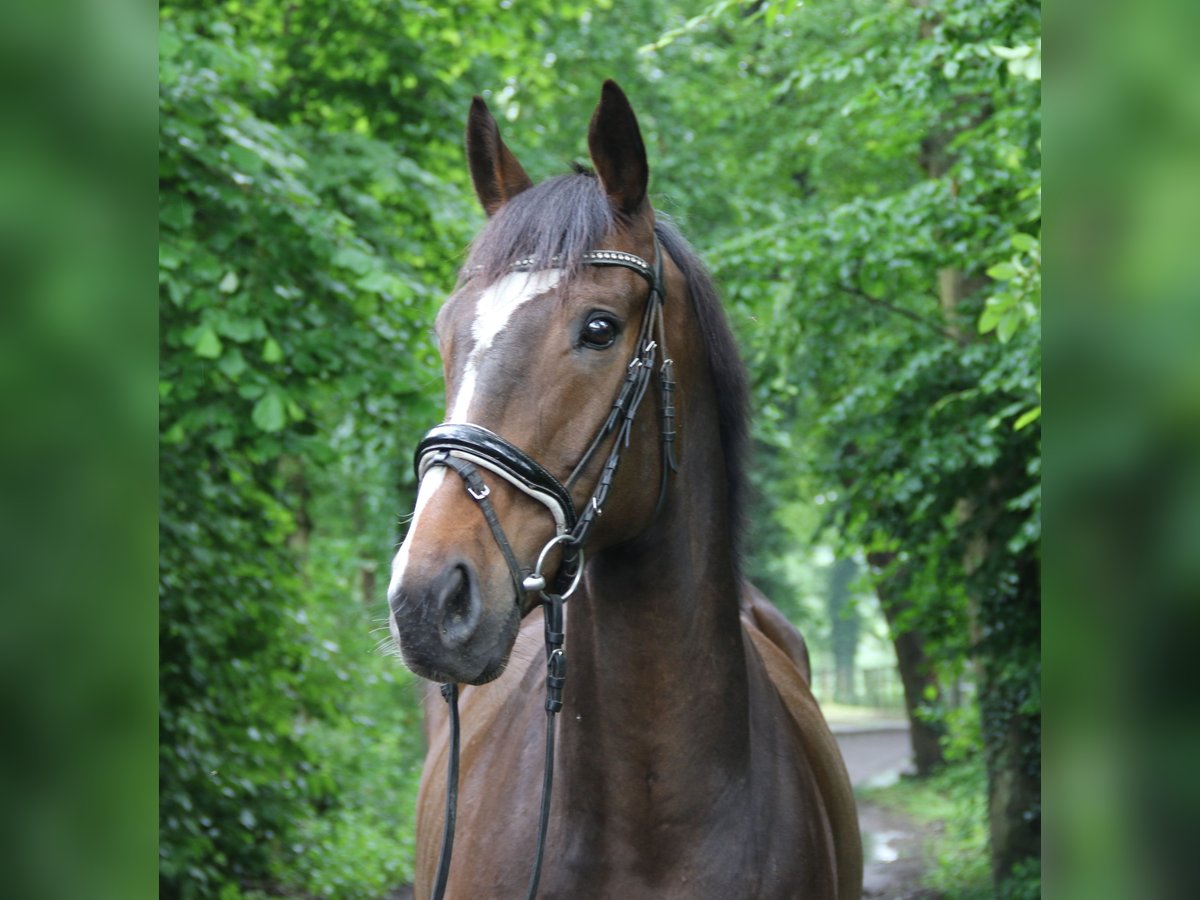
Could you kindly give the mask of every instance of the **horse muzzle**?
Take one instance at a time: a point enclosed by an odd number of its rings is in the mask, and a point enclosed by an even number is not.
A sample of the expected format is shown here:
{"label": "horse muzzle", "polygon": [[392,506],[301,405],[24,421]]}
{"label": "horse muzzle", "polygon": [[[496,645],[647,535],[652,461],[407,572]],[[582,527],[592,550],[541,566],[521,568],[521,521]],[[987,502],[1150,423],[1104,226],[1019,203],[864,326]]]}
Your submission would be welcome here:
{"label": "horse muzzle", "polygon": [[502,672],[519,627],[520,616],[515,597],[495,608],[484,601],[479,575],[471,565],[463,561],[447,562],[441,569],[425,578],[414,572],[403,579],[389,597],[389,623],[406,665],[417,675],[434,681],[482,684],[494,679]]}

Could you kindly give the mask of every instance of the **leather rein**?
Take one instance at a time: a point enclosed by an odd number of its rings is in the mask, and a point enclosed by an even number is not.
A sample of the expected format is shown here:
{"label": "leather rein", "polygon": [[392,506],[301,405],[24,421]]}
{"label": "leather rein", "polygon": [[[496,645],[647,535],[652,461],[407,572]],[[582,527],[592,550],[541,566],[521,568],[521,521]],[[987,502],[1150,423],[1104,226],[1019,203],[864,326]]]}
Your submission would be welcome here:
{"label": "leather rein", "polygon": [[[526,593],[539,593],[544,614],[547,668],[545,765],[536,855],[527,894],[530,900],[537,894],[547,835],[554,765],[555,716],[561,710],[566,671],[563,605],[579,586],[584,568],[584,544],[607,499],[623,449],[628,447],[635,417],[648,388],[658,353],[663,355],[658,377],[661,396],[662,473],[655,518],[665,502],[669,472],[677,471],[673,453],[675,421],[673,364],[665,348],[663,253],[656,235],[654,265],[625,251],[597,250],[585,252],[580,260],[588,266],[629,268],[649,282],[650,289],[633,357],[609,414],[564,485],[530,455],[484,427],[467,423],[446,423],[434,427],[421,439],[414,456],[418,483],[433,466],[446,466],[463,480],[466,491],[480,509],[504,557],[513,580],[517,599]],[[477,471],[482,467],[548,508],[555,521],[556,535],[544,546],[532,568],[520,565],[490,501],[490,489]],[[440,686],[450,712],[450,752],[443,837],[432,898],[444,898],[453,848],[459,777],[460,733],[457,683]],[[583,510],[577,513],[570,492],[607,438],[616,435],[596,485]],[[553,585],[549,585],[542,570],[549,553],[560,544],[564,553]],[[509,272],[534,271],[535,260],[522,258],[509,267]],[[549,261],[550,268],[562,261],[556,256]]]}

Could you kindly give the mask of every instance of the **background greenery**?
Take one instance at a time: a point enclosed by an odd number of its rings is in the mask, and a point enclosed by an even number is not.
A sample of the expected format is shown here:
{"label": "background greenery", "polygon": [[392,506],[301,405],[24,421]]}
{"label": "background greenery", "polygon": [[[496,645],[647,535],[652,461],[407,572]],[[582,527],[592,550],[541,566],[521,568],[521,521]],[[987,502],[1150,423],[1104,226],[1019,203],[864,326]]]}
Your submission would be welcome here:
{"label": "background greenery", "polygon": [[411,877],[411,805],[423,738],[408,677],[370,633],[383,620],[386,565],[413,497],[409,455],[419,433],[441,417],[440,371],[427,330],[480,219],[461,158],[461,127],[471,94],[484,93],[530,174],[542,178],[585,156],[585,126],[603,77],[617,77],[632,98],[648,143],[655,206],[675,218],[715,271],[754,381],[758,500],[747,571],[831,654],[834,630],[823,606],[833,557],[861,563],[859,590],[876,593],[895,638],[919,638],[923,681],[908,705],[950,758],[975,762],[998,882],[1014,874],[1033,893],[1040,832],[1040,12],[1033,2],[985,2],[629,3],[340,2],[287,5],[239,1],[213,4],[163,3],[160,15],[160,886],[165,896],[236,896],[257,891],[376,898]]}

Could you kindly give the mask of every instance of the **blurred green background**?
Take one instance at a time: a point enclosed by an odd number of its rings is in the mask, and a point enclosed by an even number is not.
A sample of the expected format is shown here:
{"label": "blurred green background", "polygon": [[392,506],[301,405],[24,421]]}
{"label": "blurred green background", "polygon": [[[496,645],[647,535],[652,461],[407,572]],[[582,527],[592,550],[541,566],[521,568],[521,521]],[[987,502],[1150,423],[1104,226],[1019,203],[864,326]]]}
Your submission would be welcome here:
{"label": "blurred green background", "polygon": [[[7,114],[0,126],[0,253],[6,278],[0,377],[4,414],[4,779],[7,882],[14,896],[231,896],[259,893],[384,897],[410,874],[412,793],[422,745],[412,683],[377,644],[387,562],[412,500],[409,449],[440,413],[440,375],[427,328],[479,219],[459,145],[469,96],[484,93],[530,174],[542,178],[585,156],[584,131],[601,79],[616,76],[632,98],[648,142],[655,206],[675,218],[715,272],[754,381],[757,502],[747,571],[810,637],[821,669],[837,671],[839,639],[856,615],[883,659],[895,638],[917,635],[929,660],[915,717],[985,805],[1000,779],[1040,780],[1040,568],[1041,14],[1034,3],[888,3],[359,4],[164,4],[159,11],[157,216],[151,152],[155,16],[128,3],[15,9],[0,34]],[[1187,38],[1199,23],[1192,4],[1160,3],[1122,14],[1108,5],[1056,4],[1048,13],[1056,49],[1048,94],[1055,299],[1046,345],[1052,369],[1053,564],[1046,574],[1047,688],[1056,727],[1046,745],[1048,874],[1057,897],[1186,896],[1195,878],[1196,723],[1188,654],[1196,623],[1197,397],[1197,62]],[[1040,867],[1021,852],[1001,864],[1011,893],[1035,891]],[[1040,833],[1040,793],[1013,815],[1015,835]],[[158,518],[158,639],[150,584]],[[155,408],[161,483],[155,500]]]}

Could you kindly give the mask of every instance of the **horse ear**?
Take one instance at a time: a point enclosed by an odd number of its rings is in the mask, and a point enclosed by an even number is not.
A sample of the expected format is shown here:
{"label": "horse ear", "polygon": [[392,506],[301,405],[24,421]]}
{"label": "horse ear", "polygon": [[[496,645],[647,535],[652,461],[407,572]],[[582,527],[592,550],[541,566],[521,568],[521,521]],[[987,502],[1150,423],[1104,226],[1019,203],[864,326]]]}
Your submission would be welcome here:
{"label": "horse ear", "polygon": [[489,217],[493,215],[511,198],[532,186],[531,180],[503,140],[496,122],[483,99],[477,95],[472,102],[466,128],[466,150],[473,183],[482,206]]}
{"label": "horse ear", "polygon": [[590,155],[598,177],[613,206],[621,213],[630,216],[639,210],[646,197],[648,178],[648,168],[645,148],[635,114],[625,94],[613,80],[606,80],[602,88],[601,97],[590,124],[588,140]]}

